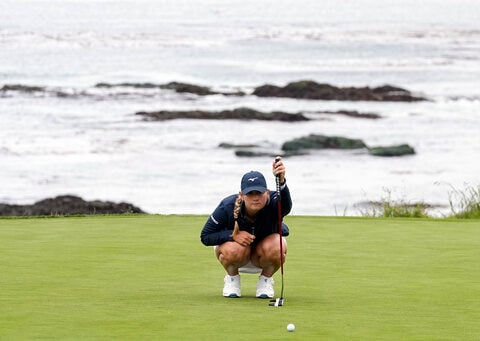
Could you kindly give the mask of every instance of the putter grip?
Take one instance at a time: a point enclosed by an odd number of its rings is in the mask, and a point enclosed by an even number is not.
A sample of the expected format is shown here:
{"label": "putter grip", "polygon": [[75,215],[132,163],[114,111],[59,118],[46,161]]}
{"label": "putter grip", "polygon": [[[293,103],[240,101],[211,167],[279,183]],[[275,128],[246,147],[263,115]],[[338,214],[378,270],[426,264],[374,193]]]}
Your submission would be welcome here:
{"label": "putter grip", "polygon": [[[280,178],[277,174],[277,176],[275,176],[276,184],[276,190],[279,201],[281,199],[280,194]],[[275,158],[275,163],[276,163],[281,160],[280,159],[279,157],[278,157]]]}

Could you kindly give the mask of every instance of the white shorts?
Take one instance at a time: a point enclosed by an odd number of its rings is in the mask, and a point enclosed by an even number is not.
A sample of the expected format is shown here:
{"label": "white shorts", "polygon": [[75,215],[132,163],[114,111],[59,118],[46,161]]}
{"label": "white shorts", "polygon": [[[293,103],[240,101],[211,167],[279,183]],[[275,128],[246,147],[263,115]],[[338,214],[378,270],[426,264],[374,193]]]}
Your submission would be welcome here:
{"label": "white shorts", "polygon": [[[240,268],[239,267],[239,272],[242,273],[257,274],[262,272],[262,269],[253,265],[251,261],[250,260],[247,264]],[[214,253],[216,257],[216,250],[218,246],[217,244],[215,247],[214,245]]]}

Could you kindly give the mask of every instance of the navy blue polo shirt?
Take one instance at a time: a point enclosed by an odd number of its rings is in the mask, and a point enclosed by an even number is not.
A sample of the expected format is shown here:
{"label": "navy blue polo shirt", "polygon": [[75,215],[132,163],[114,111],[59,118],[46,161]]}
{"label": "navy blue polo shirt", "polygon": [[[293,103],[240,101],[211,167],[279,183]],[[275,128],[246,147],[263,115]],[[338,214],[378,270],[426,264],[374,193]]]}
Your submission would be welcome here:
{"label": "navy blue polo shirt", "polygon": [[[201,232],[200,238],[202,243],[207,246],[219,245],[227,241],[233,241],[231,235],[234,228],[234,222],[233,211],[237,194],[233,194],[223,199],[207,220]],[[248,222],[244,213],[245,209],[243,203],[241,212],[238,218],[239,227],[241,231],[246,231],[256,236],[253,246],[269,235],[274,233],[278,233],[278,218],[277,195],[277,191],[270,191],[270,199],[266,206],[259,212],[254,222]],[[291,211],[292,203],[289,190],[286,184],[281,191],[281,214],[283,218]],[[289,236],[288,225],[282,224],[282,236]]]}

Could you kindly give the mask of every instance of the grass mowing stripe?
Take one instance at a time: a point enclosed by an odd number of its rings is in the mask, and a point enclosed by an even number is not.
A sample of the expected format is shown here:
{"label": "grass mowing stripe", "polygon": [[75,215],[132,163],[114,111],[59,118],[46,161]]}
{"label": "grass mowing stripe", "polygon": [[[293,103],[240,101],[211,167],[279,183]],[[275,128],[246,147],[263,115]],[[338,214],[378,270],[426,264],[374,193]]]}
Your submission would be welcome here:
{"label": "grass mowing stripe", "polygon": [[[304,217],[286,217],[292,233],[288,240],[289,250],[285,267],[285,307],[269,307],[267,300],[254,299],[256,279],[254,275],[242,275],[242,299],[226,299],[221,296],[224,272],[214,258],[212,249],[200,245],[199,234],[206,216],[104,216],[44,219],[0,219],[0,339],[182,339],[211,340],[277,339],[380,340],[391,339],[414,340],[476,340],[480,338],[480,270],[480,220],[391,219]],[[296,324],[296,332],[288,333],[285,326],[291,322]],[[276,289],[280,290],[280,277],[278,273]]]}

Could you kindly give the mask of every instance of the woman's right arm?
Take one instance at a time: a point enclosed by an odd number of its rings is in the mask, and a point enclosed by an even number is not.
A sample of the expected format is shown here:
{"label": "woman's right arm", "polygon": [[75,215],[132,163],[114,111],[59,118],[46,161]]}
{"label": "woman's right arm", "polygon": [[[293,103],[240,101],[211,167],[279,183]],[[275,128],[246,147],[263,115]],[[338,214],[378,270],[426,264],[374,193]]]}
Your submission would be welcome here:
{"label": "woman's right arm", "polygon": [[201,232],[200,238],[202,243],[207,246],[220,245],[227,241],[233,241],[231,236],[234,228],[229,226],[229,215],[225,211],[223,207],[219,206],[215,210],[212,215],[208,218]]}

